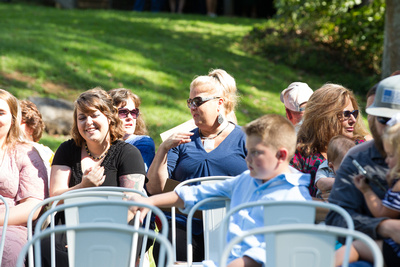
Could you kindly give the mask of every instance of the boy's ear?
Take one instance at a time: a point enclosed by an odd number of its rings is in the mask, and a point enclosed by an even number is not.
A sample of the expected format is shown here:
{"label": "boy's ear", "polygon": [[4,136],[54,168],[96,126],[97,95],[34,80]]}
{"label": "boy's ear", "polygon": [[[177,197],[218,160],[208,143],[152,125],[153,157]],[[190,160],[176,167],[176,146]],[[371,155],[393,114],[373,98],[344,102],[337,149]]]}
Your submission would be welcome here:
{"label": "boy's ear", "polygon": [[287,117],[290,121],[293,117],[292,114],[289,109],[285,108],[287,116]]}
{"label": "boy's ear", "polygon": [[334,166],[332,162],[328,162],[328,167],[333,170],[334,174],[335,173]]}
{"label": "boy's ear", "polygon": [[276,156],[278,160],[286,161],[288,157],[288,153],[287,149],[283,148],[282,148],[278,150]]}

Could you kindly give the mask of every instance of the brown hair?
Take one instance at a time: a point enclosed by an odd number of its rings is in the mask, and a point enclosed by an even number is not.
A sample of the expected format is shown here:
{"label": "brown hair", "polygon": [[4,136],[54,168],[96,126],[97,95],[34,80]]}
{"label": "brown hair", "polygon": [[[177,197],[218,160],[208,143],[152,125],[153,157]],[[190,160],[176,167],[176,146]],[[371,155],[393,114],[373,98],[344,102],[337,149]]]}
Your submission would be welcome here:
{"label": "brown hair", "polygon": [[191,82],[190,87],[190,91],[197,87],[202,87],[206,89],[208,93],[213,93],[218,96],[224,99],[224,103],[225,115],[229,114],[230,112],[234,111],[237,104],[237,99],[238,99],[236,83],[233,77],[224,70],[220,69],[214,69],[216,70],[211,70],[207,76],[198,76]]}
{"label": "brown hair", "polygon": [[1,89],[0,90],[0,99],[4,100],[8,105],[9,107],[12,118],[12,123],[9,131],[7,134],[5,145],[7,145],[13,147],[16,143],[21,142],[23,142],[23,134],[22,130],[20,126],[21,120],[21,112],[19,103],[18,99],[13,96],[12,94],[5,90]]}
{"label": "brown hair", "polygon": [[25,123],[29,128],[33,130],[32,138],[34,142],[38,142],[41,138],[43,132],[45,128],[45,125],[42,119],[42,116],[37,107],[34,103],[28,100],[21,100],[20,103],[22,118],[22,123]]}
{"label": "brown hair", "polygon": [[[135,106],[135,108],[139,108],[141,103],[141,100],[138,95],[137,95],[133,93],[129,90],[124,88],[120,88],[116,89],[113,89],[108,92],[112,98],[113,100],[114,106],[116,107],[120,105],[124,107],[129,99],[130,99],[134,102]],[[139,115],[136,120],[136,125],[134,134],[139,135],[147,135],[148,133],[143,117],[142,113],[139,113]]]}
{"label": "brown hair", "polygon": [[351,91],[341,85],[333,84],[326,84],[314,92],[308,101],[303,118],[303,122],[298,133],[298,142],[297,149],[305,156],[319,152],[326,152],[328,144],[332,137],[340,135],[342,131],[342,126],[339,119],[343,116],[343,110],[346,106],[348,100],[349,98],[354,108],[360,111],[354,127],[354,132],[353,141],[358,139],[362,140],[368,133],[362,120],[362,115],[354,95]]}
{"label": "brown hair", "polygon": [[333,137],[330,141],[328,145],[327,154],[327,158],[328,162],[335,162],[339,160],[342,161],[348,150],[354,146],[355,146],[355,144],[354,140],[342,135],[338,135],[338,136]]}
{"label": "brown hair", "polygon": [[112,99],[110,95],[100,87],[96,87],[85,92],[80,95],[74,104],[74,121],[71,133],[71,135],[75,142],[77,146],[83,147],[82,146],[85,141],[83,137],[80,135],[77,124],[77,111],[78,109],[85,113],[90,112],[96,109],[103,113],[110,121],[109,126],[109,130],[110,138],[111,142],[112,142],[123,137],[124,133],[123,125],[121,121],[118,116],[118,110],[113,105]]}
{"label": "brown hair", "polygon": [[296,147],[296,134],[295,129],[292,123],[286,118],[280,115],[274,114],[267,114],[247,124],[243,129],[247,136],[256,135],[262,138],[263,142],[266,146],[276,148],[274,149],[286,148],[288,151],[288,156],[289,160],[293,157]]}

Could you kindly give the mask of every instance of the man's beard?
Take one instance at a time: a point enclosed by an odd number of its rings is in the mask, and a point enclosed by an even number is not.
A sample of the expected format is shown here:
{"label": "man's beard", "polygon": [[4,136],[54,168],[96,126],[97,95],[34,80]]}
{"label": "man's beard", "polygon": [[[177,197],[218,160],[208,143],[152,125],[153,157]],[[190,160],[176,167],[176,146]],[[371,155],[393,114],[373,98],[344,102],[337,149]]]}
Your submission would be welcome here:
{"label": "man's beard", "polygon": [[370,129],[372,136],[373,136],[375,145],[381,155],[385,158],[386,156],[386,154],[383,147],[383,144],[381,136],[378,132],[377,128],[376,127],[376,118],[374,117],[369,124]]}

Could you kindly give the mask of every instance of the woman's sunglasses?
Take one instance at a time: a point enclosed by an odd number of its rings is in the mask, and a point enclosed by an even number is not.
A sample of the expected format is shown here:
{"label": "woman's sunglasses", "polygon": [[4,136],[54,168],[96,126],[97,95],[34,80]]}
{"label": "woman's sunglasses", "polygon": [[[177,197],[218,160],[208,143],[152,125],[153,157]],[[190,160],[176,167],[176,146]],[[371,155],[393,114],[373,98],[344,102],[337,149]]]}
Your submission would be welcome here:
{"label": "woman's sunglasses", "polygon": [[206,102],[211,100],[221,98],[219,97],[196,97],[192,99],[191,98],[187,99],[187,104],[188,108],[196,107],[196,108],[200,106]]}
{"label": "woman's sunglasses", "polygon": [[137,108],[133,108],[135,109],[130,110],[127,108],[119,108],[118,111],[118,115],[120,119],[124,119],[124,118],[128,117],[129,114],[131,114],[132,118],[136,120],[139,115],[139,109]]}
{"label": "woman's sunglasses", "polygon": [[352,114],[355,119],[357,118],[359,114],[359,110],[352,110],[354,111],[345,110],[347,111],[343,111],[343,117],[346,118],[350,118],[350,117]]}

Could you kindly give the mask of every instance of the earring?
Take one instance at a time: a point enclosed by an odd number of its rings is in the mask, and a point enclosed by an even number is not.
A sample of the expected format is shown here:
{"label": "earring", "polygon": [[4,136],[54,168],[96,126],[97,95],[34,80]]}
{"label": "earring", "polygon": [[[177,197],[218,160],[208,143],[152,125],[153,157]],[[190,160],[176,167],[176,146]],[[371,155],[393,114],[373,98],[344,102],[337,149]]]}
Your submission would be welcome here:
{"label": "earring", "polygon": [[218,123],[221,124],[224,122],[224,118],[220,112],[218,115]]}

